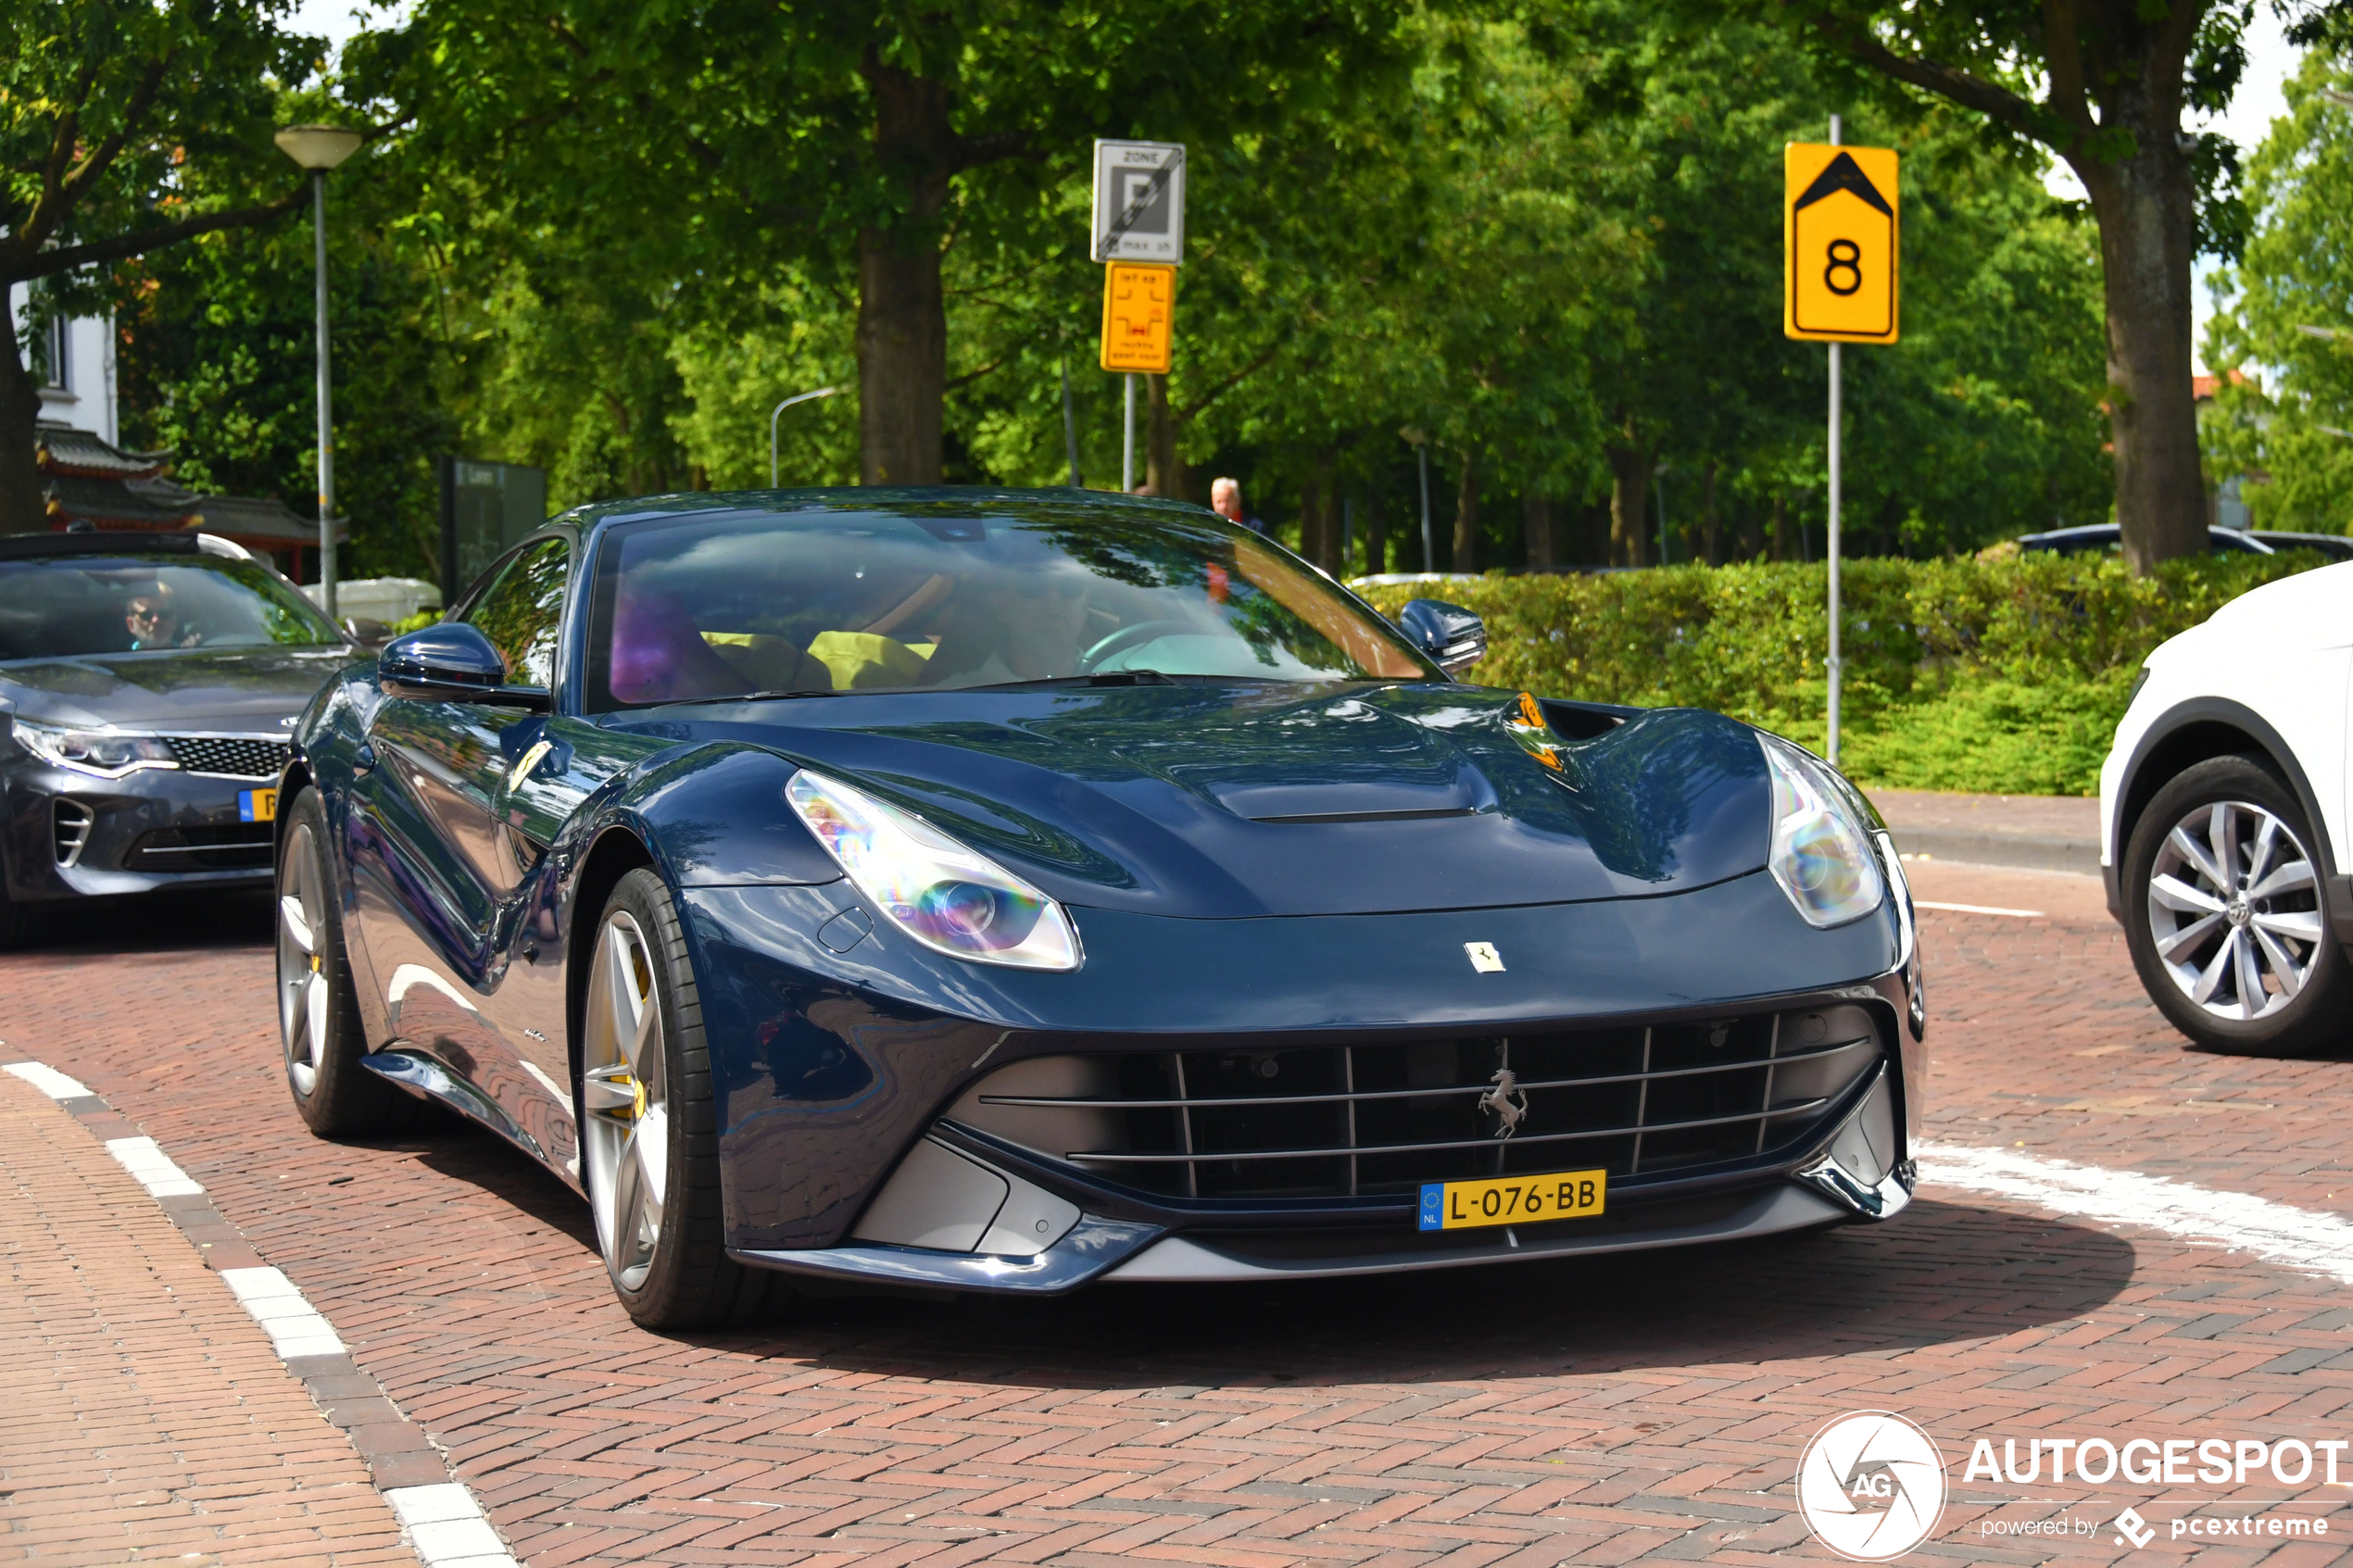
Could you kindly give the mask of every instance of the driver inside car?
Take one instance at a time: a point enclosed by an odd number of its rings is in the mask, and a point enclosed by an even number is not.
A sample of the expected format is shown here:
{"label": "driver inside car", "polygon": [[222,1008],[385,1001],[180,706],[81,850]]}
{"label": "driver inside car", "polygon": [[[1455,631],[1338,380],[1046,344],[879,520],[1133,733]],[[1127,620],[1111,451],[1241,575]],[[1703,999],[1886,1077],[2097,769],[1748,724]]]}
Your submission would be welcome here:
{"label": "driver inside car", "polygon": [[923,684],[952,687],[980,686],[1063,677],[1076,673],[1088,625],[1092,576],[1061,572],[1010,574],[999,580],[999,591],[985,596],[967,593],[951,598],[937,652],[929,659]]}
{"label": "driver inside car", "polygon": [[157,587],[134,595],[126,605],[125,624],[131,637],[130,652],[192,647],[202,642],[202,633],[193,631],[182,633],[179,618],[169,594]]}

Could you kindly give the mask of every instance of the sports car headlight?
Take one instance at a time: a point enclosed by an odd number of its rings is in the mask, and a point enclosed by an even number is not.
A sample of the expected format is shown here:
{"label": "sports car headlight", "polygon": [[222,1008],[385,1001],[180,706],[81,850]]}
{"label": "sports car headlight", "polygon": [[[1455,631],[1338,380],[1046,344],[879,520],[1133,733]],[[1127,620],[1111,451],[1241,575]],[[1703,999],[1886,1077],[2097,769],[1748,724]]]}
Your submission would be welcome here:
{"label": "sports car headlight", "polygon": [[1772,736],[1760,734],[1759,740],[1772,782],[1772,824],[1768,863],[1773,875],[1802,916],[1815,927],[1829,928],[1858,919],[1878,908],[1884,895],[1883,880],[1867,833],[1826,769],[1806,753]]}
{"label": "sports car headlight", "polygon": [[848,784],[803,769],[786,784],[785,797],[856,885],[903,932],[931,948],[961,959],[1031,969],[1067,971],[1079,967],[1079,949],[1074,929],[1060,904],[1020,878],[920,820]]}
{"label": "sports car headlight", "polygon": [[144,769],[177,769],[180,765],[164,739],[154,735],[97,731],[76,731],[19,721],[14,727],[14,735],[28,750],[56,765],[94,776],[112,779]]}

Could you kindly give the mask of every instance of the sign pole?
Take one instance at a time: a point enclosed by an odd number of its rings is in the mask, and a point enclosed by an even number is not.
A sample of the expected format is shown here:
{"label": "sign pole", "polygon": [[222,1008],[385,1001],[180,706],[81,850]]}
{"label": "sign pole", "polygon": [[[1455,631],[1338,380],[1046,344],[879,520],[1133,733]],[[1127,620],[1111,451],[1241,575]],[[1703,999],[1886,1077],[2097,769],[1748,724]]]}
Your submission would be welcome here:
{"label": "sign pole", "polygon": [[1427,449],[1427,442],[1416,445],[1420,490],[1420,527],[1425,575],[1434,574],[1434,560]]}
{"label": "sign pole", "polygon": [[1135,488],[1134,470],[1135,464],[1135,427],[1137,376],[1133,371],[1125,374],[1125,428],[1123,446],[1122,487],[1123,494],[1132,494]]}
{"label": "sign pole", "polygon": [[[1828,510],[1826,552],[1828,570],[1828,678],[1826,759],[1833,766],[1838,765],[1840,749],[1840,711],[1842,678],[1840,578],[1842,477],[1841,429],[1842,421],[1842,345],[1836,341],[1829,343]],[[1830,145],[1840,145],[1842,139],[1842,118],[1834,113],[1830,119]]]}

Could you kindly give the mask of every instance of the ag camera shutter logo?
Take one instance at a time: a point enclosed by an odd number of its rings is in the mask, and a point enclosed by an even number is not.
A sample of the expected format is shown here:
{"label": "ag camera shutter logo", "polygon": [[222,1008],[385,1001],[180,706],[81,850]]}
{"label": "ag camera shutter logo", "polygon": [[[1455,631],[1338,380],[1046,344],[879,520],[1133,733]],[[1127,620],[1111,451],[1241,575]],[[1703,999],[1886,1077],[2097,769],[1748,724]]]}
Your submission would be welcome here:
{"label": "ag camera shutter logo", "polygon": [[1861,1411],[1839,1417],[1817,1431],[1803,1454],[1796,1477],[1799,1512],[1818,1538],[1838,1555],[1857,1562],[1884,1562],[1907,1553],[1935,1530],[1945,1500],[1945,1474],[1942,1455],[1930,1436],[1913,1422],[1886,1411]]}

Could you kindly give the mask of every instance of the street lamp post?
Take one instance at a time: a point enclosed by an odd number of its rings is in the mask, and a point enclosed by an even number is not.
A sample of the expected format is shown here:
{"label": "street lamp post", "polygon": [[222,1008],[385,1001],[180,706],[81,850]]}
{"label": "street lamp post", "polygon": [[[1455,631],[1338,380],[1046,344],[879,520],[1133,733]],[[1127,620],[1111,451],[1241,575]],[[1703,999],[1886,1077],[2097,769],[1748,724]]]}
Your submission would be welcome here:
{"label": "street lamp post", "polygon": [[333,459],[331,367],[326,222],[326,175],[357,150],[364,139],[360,132],[346,128],[321,125],[297,125],[276,132],[274,143],[299,165],[312,173],[314,198],[317,388],[318,498],[321,603],[330,620],[337,620]]}
{"label": "street lamp post", "polygon": [[801,402],[834,395],[839,389],[828,386],[785,398],[771,412],[771,489],[779,488],[778,420],[786,408]]}

